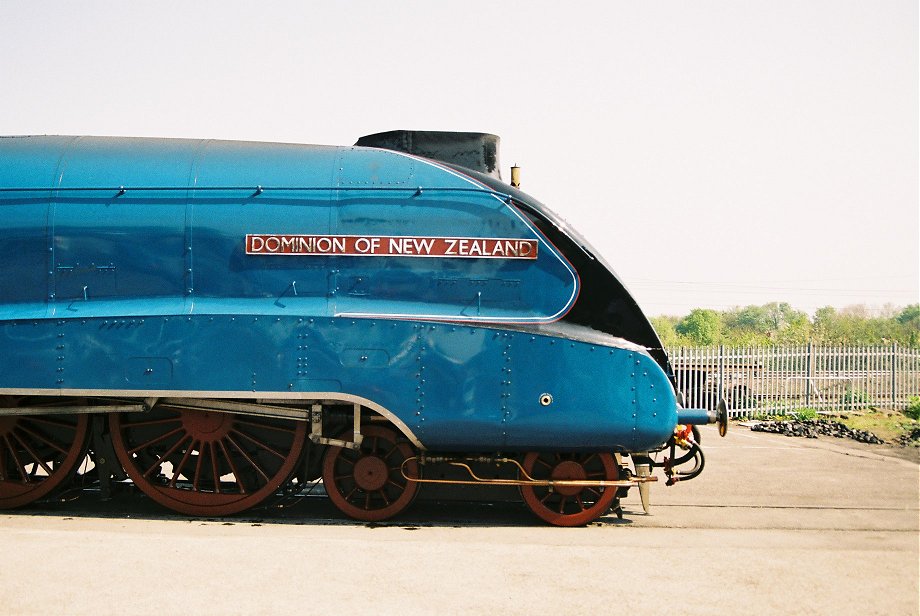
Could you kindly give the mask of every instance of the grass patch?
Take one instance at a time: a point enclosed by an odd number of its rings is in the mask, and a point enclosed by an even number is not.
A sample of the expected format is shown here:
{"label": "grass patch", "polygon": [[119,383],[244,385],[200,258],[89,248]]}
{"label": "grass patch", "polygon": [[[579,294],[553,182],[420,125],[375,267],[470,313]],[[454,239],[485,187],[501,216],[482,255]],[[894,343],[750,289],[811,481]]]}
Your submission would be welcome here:
{"label": "grass patch", "polygon": [[857,414],[842,413],[835,419],[853,429],[866,430],[875,434],[887,442],[893,442],[900,436],[918,427],[919,422],[908,417],[902,412],[871,409],[862,411]]}

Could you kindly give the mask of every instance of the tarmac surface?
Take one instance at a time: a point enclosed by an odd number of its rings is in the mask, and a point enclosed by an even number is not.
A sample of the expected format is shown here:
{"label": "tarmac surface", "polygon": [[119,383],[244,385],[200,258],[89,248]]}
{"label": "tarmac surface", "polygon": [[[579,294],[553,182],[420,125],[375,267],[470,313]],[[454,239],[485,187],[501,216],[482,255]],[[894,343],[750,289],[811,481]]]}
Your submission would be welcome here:
{"label": "tarmac surface", "polygon": [[920,610],[920,469],[916,460],[893,458],[888,449],[825,438],[814,440],[755,433],[734,424],[723,440],[710,428],[702,430],[707,466],[700,478],[671,487],[653,483],[651,516],[643,514],[635,489],[624,502],[625,519],[610,515],[586,528],[564,529],[541,525],[519,503],[416,503],[401,519],[382,524],[365,524],[341,519],[326,498],[303,497],[231,518],[188,519],[166,512],[140,495],[121,495],[105,503],[91,495],[0,514],[0,544],[4,561],[0,577],[0,614],[250,614],[347,612],[353,614],[584,614],[635,610],[645,614],[918,614]]}

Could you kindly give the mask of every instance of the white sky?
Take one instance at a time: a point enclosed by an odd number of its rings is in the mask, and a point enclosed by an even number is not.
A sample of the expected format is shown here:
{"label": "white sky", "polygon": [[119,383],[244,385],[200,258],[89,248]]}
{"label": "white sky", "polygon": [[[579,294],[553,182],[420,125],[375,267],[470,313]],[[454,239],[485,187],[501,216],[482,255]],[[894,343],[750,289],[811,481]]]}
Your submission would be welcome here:
{"label": "white sky", "polygon": [[565,217],[597,247],[650,314],[684,314],[694,307],[722,308],[784,300],[811,314],[819,306],[906,304],[918,302],[918,216],[918,0],[806,0],[659,2],[389,2],[36,2],[1,0],[0,11],[0,134],[75,134],[217,138],[348,145],[362,135],[396,128],[483,131],[500,135],[503,178],[513,162],[522,166],[522,188]]}

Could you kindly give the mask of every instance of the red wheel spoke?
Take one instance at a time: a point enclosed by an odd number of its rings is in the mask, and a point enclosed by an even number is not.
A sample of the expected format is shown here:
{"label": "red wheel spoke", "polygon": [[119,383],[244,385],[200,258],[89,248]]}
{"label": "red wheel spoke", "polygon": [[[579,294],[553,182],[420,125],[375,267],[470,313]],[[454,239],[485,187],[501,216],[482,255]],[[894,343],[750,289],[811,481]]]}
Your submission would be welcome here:
{"label": "red wheel spoke", "polygon": [[169,483],[170,488],[175,488],[179,476],[184,468],[196,445],[196,440],[191,439],[179,464],[179,465],[173,468],[173,475]]}
{"label": "red wheel spoke", "polygon": [[252,458],[229,434],[226,438],[243,456],[247,461],[266,481],[270,479],[267,474]]}
{"label": "red wheel spoke", "polygon": [[275,450],[267,444],[260,441],[244,433],[237,430],[233,430],[232,433],[236,434],[242,437],[264,450],[276,456],[281,459],[283,459],[287,456]]}
{"label": "red wheel spoke", "polygon": [[[186,438],[181,438],[168,450],[159,457],[142,475],[146,477],[155,469],[160,467],[162,463],[178,449],[184,442]],[[178,473],[178,469],[173,468],[173,476],[175,477]]]}
{"label": "red wheel spoke", "polygon": [[8,437],[4,436],[4,440],[12,456],[18,472],[21,476],[21,483],[28,483],[28,476],[25,470],[25,468],[20,461],[18,455],[16,451],[12,446]]}
{"label": "red wheel spoke", "polygon": [[24,426],[20,425],[18,429],[44,444],[63,454],[67,455],[68,450],[47,438],[41,434],[33,431]]}
{"label": "red wheel spoke", "polygon": [[17,440],[22,447],[38,464],[46,472],[49,477],[52,473],[52,470],[45,462],[28,444],[28,443],[16,437],[15,433],[10,433],[12,437]]}
{"label": "red wheel spoke", "polygon": [[214,482],[214,488],[216,493],[221,493],[220,480],[220,474],[218,469],[217,458],[217,449],[212,442],[210,449],[210,455],[212,471]]}
{"label": "red wheel spoke", "polygon": [[559,506],[559,513],[562,514],[564,513],[565,504],[567,503],[569,497],[563,496],[560,501]]}
{"label": "red wheel spoke", "polygon": [[390,448],[388,452],[383,456],[381,457],[385,460],[387,460],[395,454],[399,454],[400,452],[398,448],[394,446],[394,447]]}
{"label": "red wheel spoke", "polygon": [[181,427],[172,430],[150,440],[128,451],[129,454],[134,454],[143,449],[157,443],[162,441],[170,437],[183,431]]}
{"label": "red wheel spoke", "polygon": [[222,439],[219,443],[221,450],[239,487],[241,494],[246,494],[247,492],[241,476],[234,463]]}
{"label": "red wheel spoke", "polygon": [[199,491],[200,479],[205,450],[208,446],[208,443],[202,442],[197,454],[195,471],[192,483],[193,489]]}

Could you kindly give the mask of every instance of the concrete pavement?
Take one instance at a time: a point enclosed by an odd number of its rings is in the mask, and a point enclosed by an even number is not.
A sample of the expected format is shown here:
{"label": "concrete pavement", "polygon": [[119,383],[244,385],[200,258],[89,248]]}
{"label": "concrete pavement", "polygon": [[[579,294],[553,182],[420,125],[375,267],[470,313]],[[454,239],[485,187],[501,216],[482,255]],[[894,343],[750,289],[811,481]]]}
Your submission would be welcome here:
{"label": "concrete pavement", "polygon": [[0,584],[0,613],[9,614],[264,614],[284,612],[406,614],[571,614],[633,610],[643,613],[918,614],[918,464],[876,454],[879,450],[826,439],[815,441],[756,433],[735,426],[723,440],[710,428],[702,433],[708,464],[701,478],[669,488],[661,484],[652,486],[652,515],[642,515],[637,493],[624,500],[625,520],[610,516],[585,529],[543,527],[518,505],[419,503],[398,521],[372,526],[340,519],[325,499],[303,498],[281,509],[254,511],[235,518],[208,520],[179,518],[137,497],[100,504],[84,497],[75,502],[0,514],[0,544],[4,560]]}

